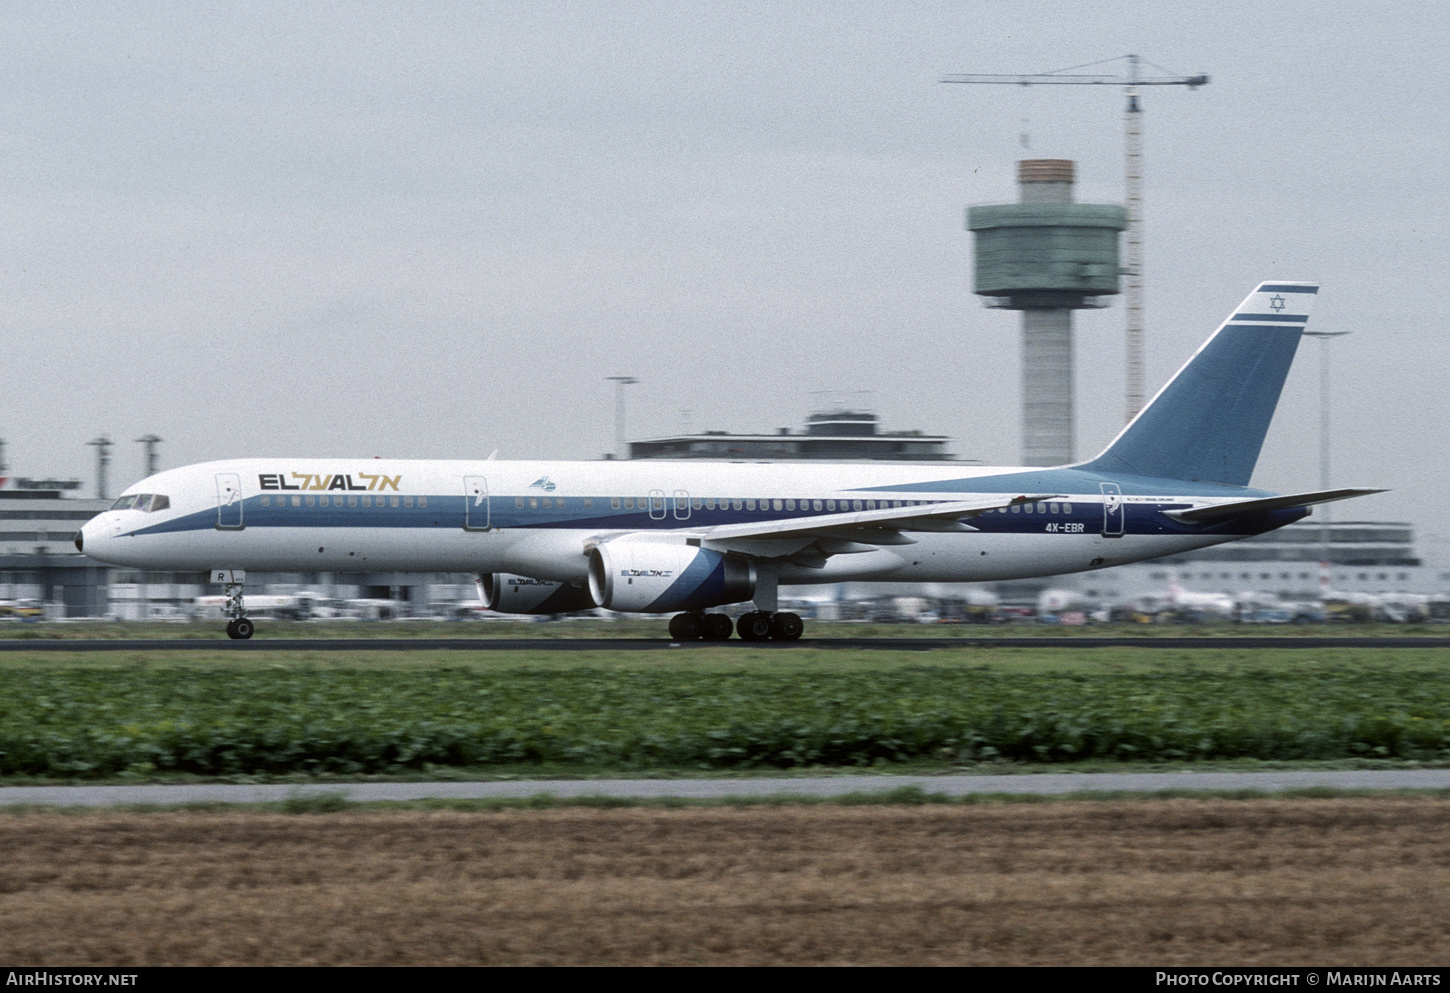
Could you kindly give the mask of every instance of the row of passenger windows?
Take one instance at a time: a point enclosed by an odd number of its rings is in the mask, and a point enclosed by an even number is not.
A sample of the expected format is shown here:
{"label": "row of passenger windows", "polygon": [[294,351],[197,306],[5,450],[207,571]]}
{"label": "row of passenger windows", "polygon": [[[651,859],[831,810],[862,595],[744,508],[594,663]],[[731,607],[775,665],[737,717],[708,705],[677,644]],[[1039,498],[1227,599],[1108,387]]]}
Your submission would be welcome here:
{"label": "row of passenger windows", "polygon": [[[427,496],[384,497],[380,495],[375,498],[367,495],[330,496],[292,495],[289,504],[294,507],[302,506],[343,507],[345,502],[347,507],[415,507],[427,507]],[[259,502],[263,506],[271,506],[273,498],[268,495],[262,495]],[[275,498],[277,506],[286,506],[289,498],[280,495]]]}
{"label": "row of passenger windows", "polygon": [[[1043,514],[1056,514],[1071,515],[1073,511],[1072,504],[1065,502],[1040,502],[1035,504],[1029,503],[1010,506],[1010,513]],[[1009,508],[998,508],[996,513],[1009,513]]]}
{"label": "row of passenger windows", "polygon": [[[689,500],[692,510],[722,510],[827,511],[854,511],[897,508],[924,505],[932,502],[916,500],[899,500],[769,499],[696,497]],[[1038,502],[1000,508],[997,513],[1012,513],[1068,515],[1073,513],[1072,504],[1065,502]],[[662,496],[647,497],[610,497],[610,509],[650,509],[657,512],[665,510],[666,498]],[[566,509],[566,499],[560,497],[528,497],[527,509]],[[526,497],[515,497],[515,508],[525,509]],[[593,498],[582,498],[583,509],[593,509]]]}
{"label": "row of passenger windows", "polygon": [[[772,499],[695,497],[689,501],[693,510],[726,510],[823,511],[827,512],[873,510],[929,505],[931,501],[901,500]],[[427,496],[331,496],[275,496],[276,506],[285,506],[289,500],[291,506],[329,506],[370,507],[427,507]],[[610,509],[651,509],[657,512],[665,509],[666,497],[610,497]],[[1070,503],[1041,502],[1011,506],[1010,513],[1069,515],[1074,511]],[[567,509],[567,500],[562,497],[515,497],[516,508],[538,509]],[[157,510],[169,505],[166,497],[158,496],[126,497],[123,501],[150,500],[149,506],[135,508]],[[593,498],[577,499],[585,510],[593,508]],[[269,495],[261,495],[261,506],[271,506],[274,498]],[[1010,508],[998,508],[997,513],[1008,513]],[[118,503],[113,509],[126,509]]]}
{"label": "row of passenger windows", "polygon": [[[742,510],[807,511],[832,511],[869,510],[920,505],[928,501],[773,499],[695,497],[688,500],[692,510]],[[667,499],[663,496],[647,497],[610,497],[610,509],[651,509],[657,512],[665,509]],[[561,497],[529,497],[526,504],[529,509],[566,509],[566,499]],[[515,497],[515,508],[525,509],[526,497]],[[584,509],[593,509],[593,497],[580,500]]]}

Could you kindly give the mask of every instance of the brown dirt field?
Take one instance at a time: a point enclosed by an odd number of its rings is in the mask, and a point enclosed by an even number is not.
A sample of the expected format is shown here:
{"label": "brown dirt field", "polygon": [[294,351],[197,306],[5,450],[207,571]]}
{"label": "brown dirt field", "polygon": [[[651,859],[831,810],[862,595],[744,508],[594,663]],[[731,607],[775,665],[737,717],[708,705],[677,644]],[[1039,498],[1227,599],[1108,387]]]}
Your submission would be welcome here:
{"label": "brown dirt field", "polygon": [[901,807],[786,807],[469,812],[349,811],[321,814],[197,813],[30,814],[0,817],[0,961],[19,965],[534,964],[853,964],[1428,965],[1450,963],[1450,800],[1424,798],[1356,799],[1180,800]]}

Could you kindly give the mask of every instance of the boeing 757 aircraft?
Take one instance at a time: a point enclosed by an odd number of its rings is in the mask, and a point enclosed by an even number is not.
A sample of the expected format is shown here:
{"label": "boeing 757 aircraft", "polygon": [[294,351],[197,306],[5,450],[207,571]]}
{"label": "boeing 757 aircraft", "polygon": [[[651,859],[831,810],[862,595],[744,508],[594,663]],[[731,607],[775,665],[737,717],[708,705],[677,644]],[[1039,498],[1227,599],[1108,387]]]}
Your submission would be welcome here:
{"label": "boeing 757 aircraft", "polygon": [[[599,606],[615,611],[676,614],[668,626],[673,638],[792,639],[802,635],[801,617],[777,610],[779,585],[858,581],[943,582],[1000,580],[1086,571],[1175,554],[1270,531],[1308,516],[1311,505],[1382,491],[1362,488],[1276,495],[1248,484],[1316,293],[1315,283],[1267,282],[1258,286],[1128,426],[1094,460],[1053,469],[884,464],[695,463],[675,461],[593,462],[235,459],[169,470],[139,482],[80,530],[76,547],[101,562],[149,570],[210,570],[212,581],[227,586],[228,635],[245,640],[254,632],[242,598],[246,571],[400,571],[473,573],[484,606],[507,613],[557,613]],[[756,608],[734,621],[711,608],[748,601]]]}

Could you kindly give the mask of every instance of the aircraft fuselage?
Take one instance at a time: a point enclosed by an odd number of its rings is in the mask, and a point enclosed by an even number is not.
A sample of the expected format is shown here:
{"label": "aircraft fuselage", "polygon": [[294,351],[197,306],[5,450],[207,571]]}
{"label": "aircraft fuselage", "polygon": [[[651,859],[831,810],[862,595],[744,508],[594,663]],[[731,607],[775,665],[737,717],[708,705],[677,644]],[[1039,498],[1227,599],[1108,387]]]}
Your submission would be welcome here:
{"label": "aircraft fuselage", "polygon": [[[780,559],[779,583],[802,584],[848,580],[985,581],[1078,572],[1187,551],[1281,527],[1306,515],[1304,508],[1272,511],[1208,527],[1186,525],[1165,516],[1165,511],[1269,495],[1265,491],[1221,485],[1107,476],[1079,469],[990,468],[931,465],[650,462],[549,462],[250,459],[207,463],[160,473],[131,489],[167,497],[168,507],[157,511],[129,508],[104,512],[84,528],[83,551],[103,561],[140,568],[176,570],[507,572],[566,583],[586,579],[590,546],[623,534],[667,542],[697,540],[712,548],[711,530],[725,526],[820,520],[825,536],[736,538],[730,549]],[[835,551],[831,535],[846,512],[932,507],[949,501],[1021,494],[1053,496],[963,517],[964,531],[851,531],[849,550]],[[817,539],[828,543],[829,556],[802,555]]]}

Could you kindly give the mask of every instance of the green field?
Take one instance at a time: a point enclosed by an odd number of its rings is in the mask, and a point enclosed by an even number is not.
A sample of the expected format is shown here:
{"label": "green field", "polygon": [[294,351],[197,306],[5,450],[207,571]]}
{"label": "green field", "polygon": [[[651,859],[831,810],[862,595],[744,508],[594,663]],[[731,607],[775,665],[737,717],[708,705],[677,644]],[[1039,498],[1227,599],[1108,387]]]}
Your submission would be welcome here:
{"label": "green field", "polygon": [[914,652],[750,648],[744,645],[664,651],[512,652],[425,651],[240,653],[201,648],[193,652],[9,653],[0,657],[0,776],[47,779],[265,775],[536,774],[666,773],[934,764],[943,768],[1003,763],[1190,763],[1246,759],[1295,762],[1374,759],[1450,762],[1450,649],[1191,650],[967,648]]}

